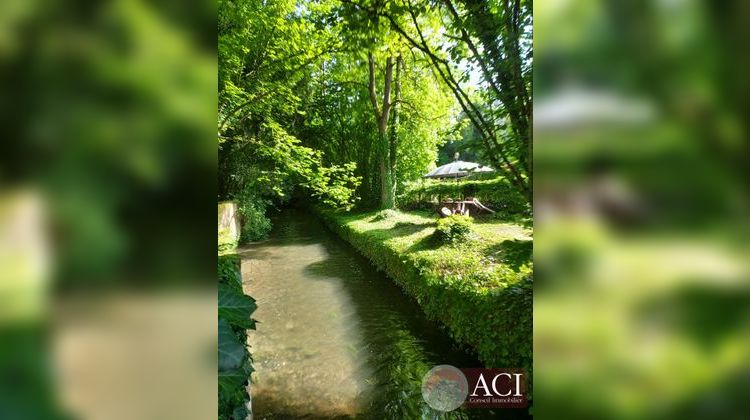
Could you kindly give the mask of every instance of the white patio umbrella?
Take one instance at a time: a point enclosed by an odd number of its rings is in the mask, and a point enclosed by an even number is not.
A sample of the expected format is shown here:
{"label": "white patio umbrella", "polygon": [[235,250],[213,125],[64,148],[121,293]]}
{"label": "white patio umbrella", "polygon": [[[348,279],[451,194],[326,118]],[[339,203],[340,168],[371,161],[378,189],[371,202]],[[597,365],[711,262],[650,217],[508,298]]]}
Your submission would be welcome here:
{"label": "white patio umbrella", "polygon": [[483,172],[490,172],[495,171],[491,168],[477,163],[458,160],[454,160],[456,161],[440,166],[422,177],[425,178],[459,178],[471,175],[472,173]]}
{"label": "white patio umbrella", "polygon": [[[458,178],[462,178],[478,172],[490,172],[495,171],[491,168],[474,162],[469,162],[458,160],[458,153],[456,153],[454,162],[440,166],[422,177],[424,178],[441,179],[455,179],[458,185]],[[452,211],[444,207],[440,209],[442,216],[446,216],[449,214],[444,211],[451,212]],[[476,204],[487,210],[493,211],[485,207],[475,200]],[[464,205],[462,202],[460,212],[464,215]]]}

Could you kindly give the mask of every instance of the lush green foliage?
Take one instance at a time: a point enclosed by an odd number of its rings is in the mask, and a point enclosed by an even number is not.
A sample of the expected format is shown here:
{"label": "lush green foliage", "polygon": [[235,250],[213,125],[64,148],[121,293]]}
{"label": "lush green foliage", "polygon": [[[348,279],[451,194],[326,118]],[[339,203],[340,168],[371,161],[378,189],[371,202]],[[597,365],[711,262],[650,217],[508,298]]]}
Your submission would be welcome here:
{"label": "lush green foliage", "polygon": [[[747,2],[675,2],[667,9],[649,3],[596,1],[562,3],[542,0],[535,4],[535,93],[553,102],[576,95],[583,106],[591,109],[604,99],[616,105],[610,118],[577,117],[572,130],[569,121],[550,125],[534,150],[539,198],[553,208],[555,218],[545,218],[536,256],[543,286],[535,289],[535,339],[539,344],[534,363],[544,373],[535,384],[546,397],[537,414],[542,418],[566,413],[568,418],[727,418],[747,411],[750,382],[744,380],[750,358],[748,271],[748,166],[750,127],[747,75],[750,55],[744,53],[748,31]],[[564,208],[567,199],[590,200],[594,189],[616,191],[616,204],[579,212]],[[650,118],[636,122],[628,118],[634,106],[651,110]],[[700,97],[700,112],[683,105]],[[692,54],[700,44],[700,60]]]}
{"label": "lush green foliage", "polygon": [[235,248],[236,248],[238,244],[236,240],[230,235],[227,229],[220,229],[218,235],[218,249],[219,253],[224,253],[230,251]]}
{"label": "lush green foliage", "polygon": [[457,181],[459,182],[423,180],[408,184],[399,197],[399,202],[402,208],[411,209],[420,209],[434,208],[437,202],[443,199],[455,199],[471,197],[477,198],[485,205],[503,216],[529,215],[531,211],[530,206],[525,197],[521,194],[503,178],[487,180]]}
{"label": "lush green foliage", "polygon": [[454,244],[468,240],[472,231],[473,220],[470,216],[456,215],[452,215],[445,218],[439,219],[433,235],[439,244]]}
{"label": "lush green foliage", "polygon": [[[438,147],[445,139],[446,127],[452,127],[456,112],[455,104],[446,89],[436,80],[419,55],[406,46],[383,25],[364,40],[361,33],[370,31],[361,13],[345,9],[331,12],[344,14],[346,20],[342,25],[329,28],[347,40],[346,47],[337,53],[335,59],[326,61],[313,77],[318,80],[303,89],[310,94],[302,100],[305,115],[304,124],[298,134],[305,144],[325,152],[325,156],[335,163],[357,162],[357,175],[362,177],[362,185],[358,192],[364,208],[381,206],[381,189],[384,175],[389,179],[384,181],[398,190],[405,181],[418,179],[435,160]],[[386,112],[381,94],[389,81],[391,88],[387,109],[388,119],[382,116]],[[370,54],[373,62],[372,85],[368,68]],[[376,102],[371,101],[370,88],[376,92]],[[390,61],[392,75],[389,79],[387,68]]]}
{"label": "lush green foliage", "polygon": [[253,370],[251,356],[246,346],[247,337],[246,330],[255,328],[255,321],[250,317],[256,308],[255,300],[244,294],[242,287],[242,280],[239,269],[239,260],[236,255],[219,255],[218,268],[218,348],[219,418],[223,420],[246,418],[248,413],[246,407],[249,397],[246,388],[249,377]]}
{"label": "lush green foliage", "polygon": [[[358,200],[362,208],[392,208],[396,192],[425,173],[437,158],[439,146],[458,132],[473,136],[474,149],[481,148],[480,157],[506,175],[510,185],[529,199],[527,114],[530,109],[528,94],[530,9],[525,2],[502,5],[486,3],[480,10],[483,21],[475,20],[470,13],[473,3],[443,1],[435,9],[422,2],[325,1],[317,2],[279,1],[269,5],[259,0],[221,1],[219,5],[220,122],[221,197],[233,198],[249,184],[267,198],[283,203],[299,189],[329,205],[348,207]],[[496,68],[473,48],[480,46],[505,57],[500,65],[508,68]],[[458,77],[458,72],[470,69],[474,74]],[[499,90],[500,84],[508,88],[510,93]]]}
{"label": "lush green foliage", "polygon": [[[441,193],[452,194],[457,190],[423,189],[397,194],[425,174],[437,159],[439,148],[447,140],[473,136],[475,146],[481,145],[483,158],[508,180],[461,188],[514,215],[525,211],[530,195],[530,6],[526,1],[494,2],[327,0],[313,2],[245,0],[219,1],[219,94],[220,198],[237,199],[244,219],[243,238],[255,240],[267,231],[266,209],[299,199],[339,208],[392,208],[400,200],[411,206]],[[468,223],[458,218],[444,223],[437,235],[450,245],[435,247],[433,218],[403,214],[394,210],[350,216],[326,214],[344,237],[390,274],[432,317],[444,323],[456,341],[472,347],[488,366],[521,366],[531,369],[531,265],[524,253],[506,252],[503,238],[531,243],[523,228],[508,224]],[[237,361],[237,346],[227,346],[226,366]],[[501,261],[512,256],[518,264]],[[471,232],[471,242],[460,241]],[[347,226],[337,224],[349,217]]]}
{"label": "lush green foliage", "polygon": [[325,58],[328,50],[339,44],[330,31],[318,30],[309,13],[317,13],[315,4],[307,10],[298,9],[295,1],[276,1],[270,4],[256,0],[219,1],[219,117],[220,197],[239,201],[243,216],[248,220],[244,237],[255,240],[268,231],[268,220],[263,214],[270,203],[284,204],[295,193],[316,199],[326,205],[346,207],[353,205],[357,198],[352,193],[361,180],[353,174],[357,165],[347,160],[331,166],[321,150],[305,146],[297,135],[298,120],[304,115],[301,93],[314,65]]}
{"label": "lush green foliage", "polygon": [[[0,1],[0,51],[4,98],[2,114],[2,202],[12,190],[31,191],[44,199],[45,218],[54,234],[56,286],[88,290],[133,282],[152,285],[205,277],[211,265],[197,255],[205,255],[206,230],[184,228],[204,222],[210,203],[215,197],[216,150],[213,142],[214,130],[216,74],[215,40],[208,43],[196,29],[212,28],[216,19],[215,10],[202,4],[178,8],[165,1],[104,0],[93,2],[62,2]],[[175,202],[182,208],[175,212]]]}
{"label": "lush green foliage", "polygon": [[[531,184],[533,168],[531,161],[533,142],[531,124],[532,101],[531,94],[531,50],[532,2],[524,0],[494,1],[454,0],[397,0],[385,2],[377,0],[343,0],[354,13],[359,13],[360,26],[364,20],[370,33],[380,26],[386,26],[391,33],[397,33],[402,41],[420,54],[444,86],[454,95],[465,117],[476,129],[490,163],[506,177],[530,202],[532,198]],[[479,92],[474,91],[479,78]]]}
{"label": "lush green foliage", "polygon": [[242,242],[258,240],[264,237],[272,228],[270,220],[266,214],[266,209],[270,204],[270,200],[263,198],[250,184],[246,186],[236,198],[238,206],[238,210],[241,216],[241,234],[240,241]]}
{"label": "lush green foliage", "polygon": [[407,294],[415,298],[428,316],[443,323],[456,341],[474,349],[483,363],[489,367],[522,367],[531,372],[532,350],[532,291],[533,283],[531,254],[518,251],[520,242],[525,250],[531,249],[531,241],[526,230],[520,226],[504,223],[478,221],[474,226],[476,240],[462,245],[436,247],[431,237],[435,229],[434,217],[425,214],[397,212],[397,216],[378,221],[373,220],[376,213],[347,214],[321,210],[319,212],[328,225],[398,283]]}

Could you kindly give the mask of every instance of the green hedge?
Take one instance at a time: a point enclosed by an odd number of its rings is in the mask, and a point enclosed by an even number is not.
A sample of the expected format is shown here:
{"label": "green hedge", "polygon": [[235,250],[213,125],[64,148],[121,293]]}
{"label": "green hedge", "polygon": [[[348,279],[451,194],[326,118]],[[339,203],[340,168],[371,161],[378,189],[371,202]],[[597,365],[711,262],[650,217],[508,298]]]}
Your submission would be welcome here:
{"label": "green hedge", "polygon": [[[456,342],[473,348],[486,367],[521,367],[526,369],[530,379],[532,366],[532,300],[533,278],[529,270],[524,272],[514,271],[509,265],[498,264],[490,271],[485,270],[487,265],[475,254],[465,252],[459,247],[444,246],[435,250],[412,251],[417,244],[403,241],[403,237],[392,240],[384,240],[383,229],[373,229],[372,222],[366,229],[364,222],[373,218],[369,214],[353,215],[316,209],[316,211],[330,228],[357,249],[380,269],[386,272],[405,292],[416,300],[429,318],[440,321],[447,329]],[[460,267],[464,269],[451,271],[451,267]]]}
{"label": "green hedge", "polygon": [[218,349],[219,419],[226,420],[237,420],[244,419],[248,416],[247,404],[250,398],[246,389],[250,375],[253,371],[252,364],[252,359],[246,345],[247,339],[246,329],[255,329],[255,321],[250,317],[256,308],[255,300],[243,293],[239,258],[235,254],[219,255],[218,266]]}
{"label": "green hedge", "polygon": [[449,180],[442,181],[428,180],[423,180],[407,184],[398,197],[398,204],[400,208],[408,209],[431,208],[439,201],[446,198],[455,199],[459,198],[474,197],[490,208],[503,215],[530,214],[530,205],[523,195],[516,190],[512,185],[503,178],[496,178],[489,180],[459,180],[458,182]]}

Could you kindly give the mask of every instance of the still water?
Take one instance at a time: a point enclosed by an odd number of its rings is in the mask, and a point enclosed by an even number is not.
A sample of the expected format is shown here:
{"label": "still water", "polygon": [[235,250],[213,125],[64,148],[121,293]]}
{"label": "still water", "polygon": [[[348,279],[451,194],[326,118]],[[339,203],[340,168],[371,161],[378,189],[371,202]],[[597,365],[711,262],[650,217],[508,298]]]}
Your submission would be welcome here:
{"label": "still water", "polygon": [[[348,245],[326,229],[316,217],[298,210],[286,210],[274,220],[274,229],[267,240],[240,248],[245,292],[257,299],[258,308],[253,317],[258,321],[257,331],[250,331],[248,339],[256,371],[252,388],[254,419],[273,418],[438,418],[440,413],[432,410],[422,399],[421,380],[425,373],[435,365],[448,364],[460,367],[478,367],[482,364],[456,347],[439,325],[426,319],[415,301],[406,296],[395,284]],[[457,411],[439,417],[456,418],[489,417],[500,413],[474,409]],[[502,416],[525,414],[525,410],[504,410]]]}

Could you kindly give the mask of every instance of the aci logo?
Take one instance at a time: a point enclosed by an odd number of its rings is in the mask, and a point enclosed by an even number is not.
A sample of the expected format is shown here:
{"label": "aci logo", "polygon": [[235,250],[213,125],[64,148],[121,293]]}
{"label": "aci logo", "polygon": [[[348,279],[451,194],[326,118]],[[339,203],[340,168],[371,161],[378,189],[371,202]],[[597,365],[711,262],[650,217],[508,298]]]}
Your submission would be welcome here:
{"label": "aci logo", "polygon": [[436,410],[445,412],[454,410],[463,404],[468,394],[468,384],[467,379],[463,372],[454,366],[448,365],[438,365],[430,370],[423,378],[422,385],[422,394],[424,399],[430,407]]}
{"label": "aci logo", "polygon": [[460,369],[449,365],[439,365],[430,370],[423,378],[422,387],[422,395],[427,404],[434,409],[440,411],[452,411],[463,405],[468,408],[523,408],[528,406],[526,375],[522,369],[501,369],[467,368]]}

